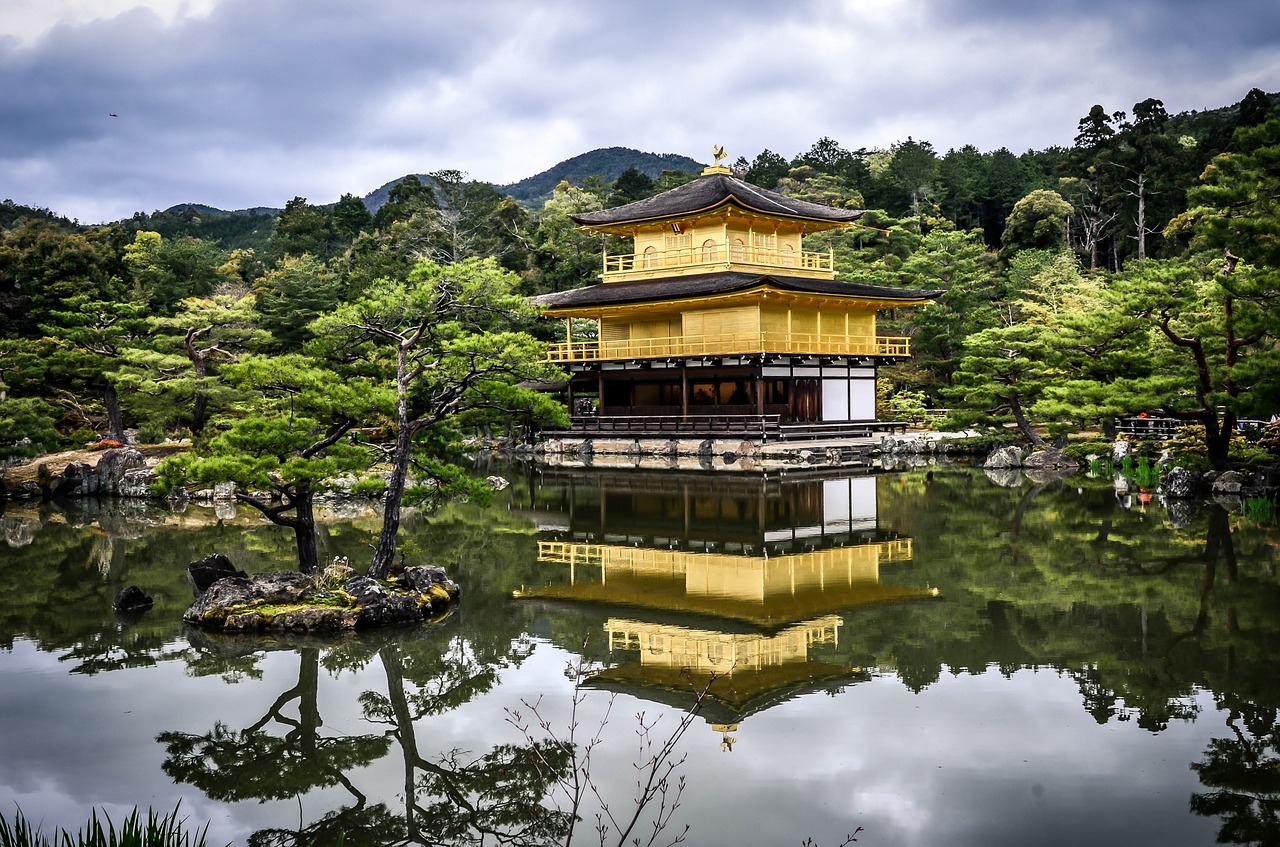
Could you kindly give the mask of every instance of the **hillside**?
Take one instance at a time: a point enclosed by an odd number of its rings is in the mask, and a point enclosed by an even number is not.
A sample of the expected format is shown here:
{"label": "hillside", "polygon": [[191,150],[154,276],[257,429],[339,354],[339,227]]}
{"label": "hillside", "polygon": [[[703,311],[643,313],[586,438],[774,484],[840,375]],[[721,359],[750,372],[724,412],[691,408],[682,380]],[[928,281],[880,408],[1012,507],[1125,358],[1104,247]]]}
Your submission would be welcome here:
{"label": "hillside", "polygon": [[[704,165],[679,154],[655,154],[622,147],[610,147],[589,151],[561,162],[549,169],[511,184],[493,186],[499,193],[508,195],[527,208],[539,208],[560,181],[565,180],[576,184],[589,177],[598,176],[611,183],[626,169],[633,168],[655,179],[664,169],[696,174]],[[387,202],[391,188],[404,177],[400,177],[381,186],[363,197],[367,209],[374,213]],[[419,178],[426,182],[427,174],[418,174]]]}
{"label": "hillside", "polygon": [[665,170],[693,173],[699,172],[705,165],[688,157],[676,154],[655,154],[622,147],[598,148],[568,159],[543,172],[509,185],[494,185],[497,190],[514,198],[523,205],[536,207],[551,194],[557,184],[564,179],[574,184],[592,176],[601,176],[605,182],[613,182],[625,170],[632,167],[654,179]]}

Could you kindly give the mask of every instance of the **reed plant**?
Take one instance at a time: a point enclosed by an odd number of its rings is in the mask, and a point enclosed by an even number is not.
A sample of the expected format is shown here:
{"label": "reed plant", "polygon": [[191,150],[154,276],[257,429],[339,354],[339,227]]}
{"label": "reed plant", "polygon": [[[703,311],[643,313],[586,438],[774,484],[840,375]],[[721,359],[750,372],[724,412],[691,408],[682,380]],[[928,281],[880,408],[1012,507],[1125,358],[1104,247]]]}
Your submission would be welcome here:
{"label": "reed plant", "polygon": [[90,821],[76,833],[60,829],[48,836],[18,809],[11,824],[7,817],[0,817],[0,847],[206,847],[208,824],[198,831],[187,831],[185,819],[179,817],[179,810],[176,805],[173,811],[164,816],[149,808],[144,819],[136,806],[118,829],[104,810],[100,816],[96,809],[92,811]]}

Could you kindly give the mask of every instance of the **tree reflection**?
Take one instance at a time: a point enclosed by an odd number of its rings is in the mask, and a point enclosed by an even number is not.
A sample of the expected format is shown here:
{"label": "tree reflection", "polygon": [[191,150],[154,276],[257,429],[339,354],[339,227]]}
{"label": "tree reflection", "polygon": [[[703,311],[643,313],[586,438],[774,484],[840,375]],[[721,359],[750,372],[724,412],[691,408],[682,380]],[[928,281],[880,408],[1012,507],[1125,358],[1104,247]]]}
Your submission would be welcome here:
{"label": "tree reflection", "polygon": [[573,822],[568,814],[544,808],[541,803],[553,784],[568,773],[571,758],[563,747],[543,740],[521,745],[498,745],[480,757],[455,749],[442,754],[434,762],[421,754],[417,738],[417,722],[426,717],[447,712],[493,684],[491,669],[481,665],[464,645],[455,640],[442,654],[419,653],[404,661],[396,644],[388,644],[378,652],[387,677],[388,696],[366,691],[361,697],[367,719],[387,723],[403,754],[406,806],[404,843],[431,844],[481,843],[487,835],[506,845],[535,845],[557,841],[567,835]]}
{"label": "tree reflection", "polygon": [[[569,816],[540,805],[551,785],[568,767],[568,753],[545,743],[497,746],[477,756],[458,749],[427,755],[420,746],[419,733],[426,719],[450,712],[494,686],[499,668],[528,654],[530,643],[521,640],[509,641],[507,651],[495,652],[455,636],[443,646],[437,638],[408,639],[414,631],[399,630],[339,641],[324,655],[315,641],[273,646],[298,651],[299,671],[296,684],[279,695],[264,715],[240,731],[219,722],[204,734],[165,732],[156,737],[166,748],[165,773],[219,801],[280,800],[302,796],[318,789],[340,786],[352,797],[349,803],[295,829],[274,828],[257,831],[248,842],[255,847],[324,844],[478,844],[487,840],[513,845],[549,843],[565,836],[573,822]],[[366,721],[386,728],[359,736],[325,734],[319,708],[322,665],[331,671],[365,668],[375,661],[383,667],[387,692],[366,690],[357,696]],[[383,803],[370,803],[353,772],[388,756],[395,741],[402,754],[404,808],[395,811]],[[220,649],[208,643],[199,667],[210,673],[222,662],[242,673],[244,656],[265,646],[257,640],[219,639]]]}
{"label": "tree reflection", "polygon": [[1280,710],[1230,696],[1219,699],[1219,706],[1230,711],[1226,725],[1233,735],[1211,741],[1201,761],[1192,763],[1191,767],[1209,792],[1192,794],[1190,805],[1193,812],[1205,816],[1219,816],[1222,820],[1216,841],[1228,844],[1280,845]]}
{"label": "tree reflection", "polygon": [[[265,830],[254,834],[251,845],[321,844],[335,843],[344,835],[361,834],[361,843],[386,843],[380,838],[391,831],[392,816],[383,804],[368,805],[367,799],[347,776],[347,772],[377,760],[387,753],[391,741],[382,735],[325,737],[318,704],[320,650],[316,646],[298,648],[299,668],[297,683],[280,695],[261,718],[238,732],[221,722],[202,735],[166,731],[156,737],[167,749],[163,770],[177,781],[194,785],[212,799],[227,802],[245,800],[280,800],[302,795],[316,788],[342,785],[356,801],[297,831]],[[272,728],[285,730],[281,736],[270,732]],[[296,702],[295,710],[285,711]]]}

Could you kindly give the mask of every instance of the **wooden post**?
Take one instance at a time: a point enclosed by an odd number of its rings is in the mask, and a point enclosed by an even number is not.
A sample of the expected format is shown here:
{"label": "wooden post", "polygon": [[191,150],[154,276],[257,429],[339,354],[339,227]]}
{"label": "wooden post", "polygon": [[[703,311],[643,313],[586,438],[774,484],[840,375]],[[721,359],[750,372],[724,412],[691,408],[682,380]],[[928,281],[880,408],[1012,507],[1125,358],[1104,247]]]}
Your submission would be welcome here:
{"label": "wooden post", "polygon": [[689,387],[687,369],[687,363],[682,363],[681,368],[681,414],[682,418],[687,418],[689,413]]}

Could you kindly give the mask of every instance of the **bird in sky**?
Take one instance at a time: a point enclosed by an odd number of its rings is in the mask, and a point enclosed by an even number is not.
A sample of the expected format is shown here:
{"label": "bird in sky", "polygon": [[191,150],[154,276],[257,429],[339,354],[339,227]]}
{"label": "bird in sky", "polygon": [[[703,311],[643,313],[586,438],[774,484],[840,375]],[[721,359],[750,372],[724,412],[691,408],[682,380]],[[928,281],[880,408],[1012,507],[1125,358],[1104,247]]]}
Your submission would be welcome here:
{"label": "bird in sky", "polygon": [[115,113],[109,113],[109,116],[113,118],[117,118],[119,116]]}

